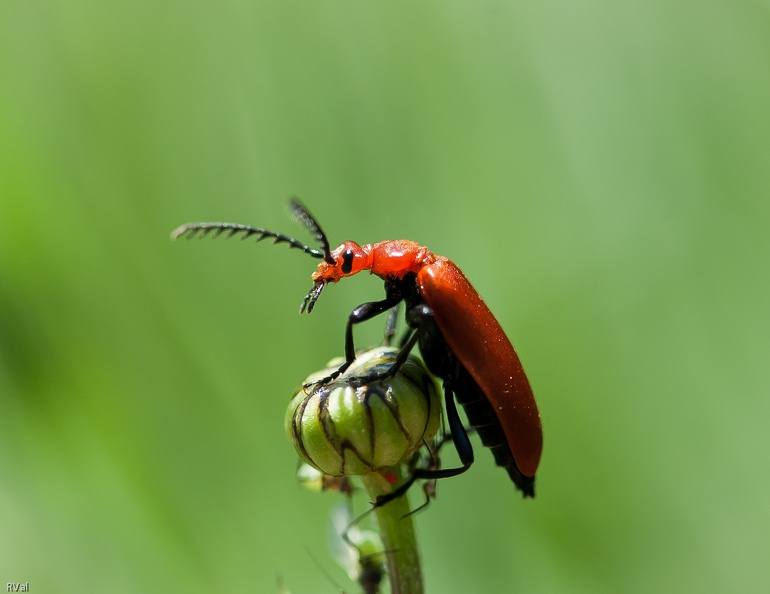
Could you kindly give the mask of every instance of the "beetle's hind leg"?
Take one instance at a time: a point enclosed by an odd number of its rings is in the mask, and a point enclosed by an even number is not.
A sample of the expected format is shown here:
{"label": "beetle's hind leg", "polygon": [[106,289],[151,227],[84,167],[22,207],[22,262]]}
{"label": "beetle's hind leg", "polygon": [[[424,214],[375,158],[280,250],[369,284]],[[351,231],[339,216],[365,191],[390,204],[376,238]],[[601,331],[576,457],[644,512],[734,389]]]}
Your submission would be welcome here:
{"label": "beetle's hind leg", "polygon": [[445,405],[445,411],[451,434],[451,440],[454,444],[462,466],[454,468],[442,468],[438,467],[416,468],[405,482],[388,494],[379,496],[374,504],[374,508],[382,506],[405,494],[416,480],[423,479],[430,481],[443,478],[447,478],[459,475],[467,471],[474,462],[474,453],[466,430],[458,413],[455,403],[453,390],[444,381]]}

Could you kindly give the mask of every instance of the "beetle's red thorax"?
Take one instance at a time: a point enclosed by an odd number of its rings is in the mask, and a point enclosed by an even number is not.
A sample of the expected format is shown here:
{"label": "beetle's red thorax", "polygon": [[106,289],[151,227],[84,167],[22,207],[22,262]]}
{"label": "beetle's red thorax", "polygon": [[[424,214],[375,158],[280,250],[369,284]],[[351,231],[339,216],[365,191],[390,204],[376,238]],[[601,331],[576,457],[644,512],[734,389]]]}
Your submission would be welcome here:
{"label": "beetle's red thorax", "polygon": [[345,242],[331,252],[333,263],[321,262],[311,278],[317,283],[337,282],[345,277],[351,276],[366,270],[382,278],[401,279],[408,273],[416,273],[424,266],[433,263],[437,257],[426,247],[408,240],[392,240],[375,243],[359,245],[351,241]]}
{"label": "beetle's red thorax", "polygon": [[417,273],[422,267],[435,261],[436,257],[428,248],[412,241],[406,240],[390,240],[368,245],[372,258],[370,272],[384,279],[389,278],[401,279],[408,273]]}

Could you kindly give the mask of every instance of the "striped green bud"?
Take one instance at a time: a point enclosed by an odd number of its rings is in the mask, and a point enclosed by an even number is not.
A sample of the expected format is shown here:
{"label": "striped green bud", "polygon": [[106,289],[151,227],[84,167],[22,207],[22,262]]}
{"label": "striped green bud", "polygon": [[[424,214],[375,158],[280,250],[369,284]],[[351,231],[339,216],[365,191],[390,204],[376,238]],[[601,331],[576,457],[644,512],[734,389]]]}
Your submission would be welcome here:
{"label": "striped green bud", "polygon": [[[395,362],[398,348],[378,347],[360,354],[344,374],[325,385],[299,389],[293,397],[285,416],[285,430],[301,459],[324,473],[335,476],[358,475],[385,471],[409,456],[435,435],[440,423],[440,397],[435,381],[418,357],[411,355],[393,377],[359,386],[351,386],[348,379],[386,370]],[[339,367],[343,360],[337,359],[329,362],[327,368],[308,377],[303,383],[308,384],[326,377]]]}

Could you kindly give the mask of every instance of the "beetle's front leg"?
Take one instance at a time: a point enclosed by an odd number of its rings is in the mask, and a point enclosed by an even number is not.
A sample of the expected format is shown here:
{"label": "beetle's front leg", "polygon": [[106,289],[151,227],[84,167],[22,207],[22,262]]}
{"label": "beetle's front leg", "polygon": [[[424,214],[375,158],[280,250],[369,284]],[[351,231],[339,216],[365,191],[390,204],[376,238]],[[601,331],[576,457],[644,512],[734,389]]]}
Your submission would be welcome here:
{"label": "beetle's front leg", "polygon": [[304,385],[305,388],[315,385],[324,385],[334,380],[347,370],[356,358],[356,352],[353,335],[353,326],[377,316],[395,307],[401,300],[400,295],[390,295],[381,301],[363,303],[355,308],[349,315],[346,327],[345,338],[345,361],[335,372],[313,384]]}
{"label": "beetle's front leg", "polygon": [[398,354],[395,361],[389,368],[384,371],[371,373],[367,375],[350,379],[351,385],[364,385],[376,381],[381,381],[386,379],[395,375],[401,366],[407,359],[410,353],[418,342],[423,333],[427,331],[425,326],[426,320],[433,319],[433,312],[430,307],[424,304],[420,304],[409,309],[406,313],[407,322],[411,328],[417,328],[405,335]]}

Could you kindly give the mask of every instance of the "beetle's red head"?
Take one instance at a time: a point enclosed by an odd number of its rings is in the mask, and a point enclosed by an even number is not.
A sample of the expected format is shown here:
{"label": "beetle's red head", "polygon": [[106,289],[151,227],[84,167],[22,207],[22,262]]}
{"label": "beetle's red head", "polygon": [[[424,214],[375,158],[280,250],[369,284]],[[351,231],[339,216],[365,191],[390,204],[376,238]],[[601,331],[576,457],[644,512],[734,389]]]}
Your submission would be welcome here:
{"label": "beetle's red head", "polygon": [[342,278],[354,275],[364,270],[371,269],[372,256],[369,244],[362,246],[352,241],[346,241],[329,254],[329,259],[324,259],[312,276],[314,284],[304,299],[300,309],[301,312],[311,312],[326,283],[336,283]]}

